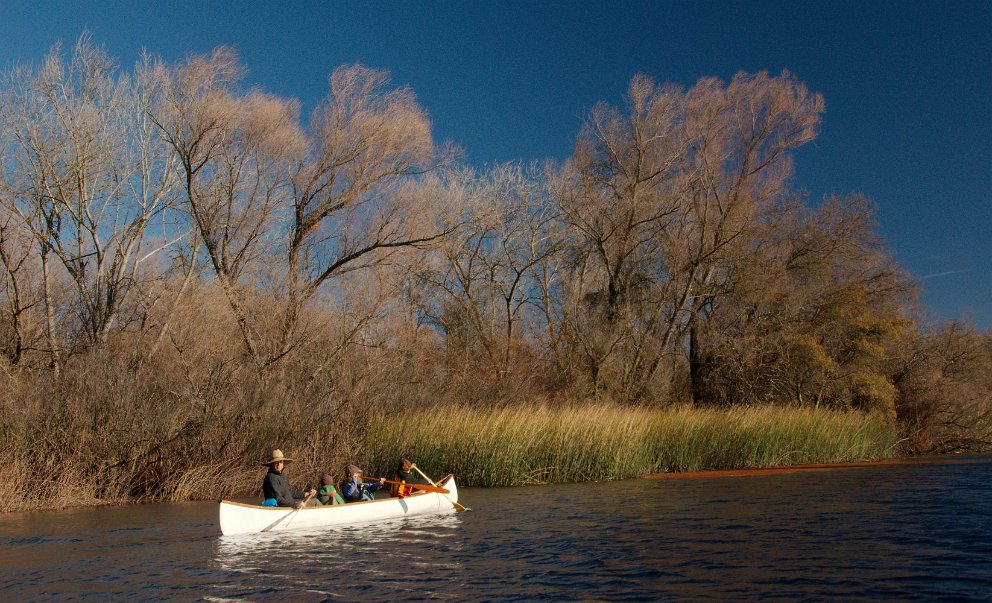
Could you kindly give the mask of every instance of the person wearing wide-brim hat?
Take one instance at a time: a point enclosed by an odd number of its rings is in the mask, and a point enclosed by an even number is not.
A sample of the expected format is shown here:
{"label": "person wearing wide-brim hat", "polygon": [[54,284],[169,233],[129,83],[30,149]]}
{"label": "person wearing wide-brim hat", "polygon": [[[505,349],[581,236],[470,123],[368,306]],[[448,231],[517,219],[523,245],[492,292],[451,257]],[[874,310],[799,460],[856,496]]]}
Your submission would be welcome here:
{"label": "person wearing wide-brim hat", "polygon": [[264,479],[262,487],[265,500],[263,506],[293,507],[298,509],[303,507],[305,503],[304,499],[310,498],[305,504],[315,506],[320,506],[320,502],[312,498],[316,491],[303,492],[292,489],[287,478],[282,472],[284,466],[293,460],[284,456],[281,450],[275,448],[272,452],[270,460],[261,464],[270,468]]}

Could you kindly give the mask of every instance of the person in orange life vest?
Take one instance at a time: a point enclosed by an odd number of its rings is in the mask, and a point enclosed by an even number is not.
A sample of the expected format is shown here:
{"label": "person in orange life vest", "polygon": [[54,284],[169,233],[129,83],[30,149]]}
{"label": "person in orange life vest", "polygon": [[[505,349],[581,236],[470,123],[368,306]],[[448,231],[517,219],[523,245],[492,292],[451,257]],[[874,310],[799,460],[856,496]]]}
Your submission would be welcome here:
{"label": "person in orange life vest", "polygon": [[400,498],[408,496],[414,492],[414,488],[408,484],[422,484],[424,482],[413,475],[411,470],[416,467],[411,461],[406,458],[402,458],[392,479],[395,483],[391,486],[391,496]]}

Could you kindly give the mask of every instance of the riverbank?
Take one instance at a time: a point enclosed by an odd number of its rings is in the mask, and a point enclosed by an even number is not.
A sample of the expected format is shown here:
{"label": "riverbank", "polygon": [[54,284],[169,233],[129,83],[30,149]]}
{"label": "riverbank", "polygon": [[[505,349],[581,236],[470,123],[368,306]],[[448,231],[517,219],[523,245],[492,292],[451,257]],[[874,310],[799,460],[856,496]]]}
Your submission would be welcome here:
{"label": "riverbank", "polygon": [[[371,473],[389,475],[400,457],[412,458],[428,475],[456,474],[461,485],[473,487],[490,487],[619,480],[651,475],[690,475],[696,472],[733,471],[887,460],[898,455],[898,428],[881,415],[818,409],[799,409],[767,406],[702,409],[688,407],[634,408],[609,402],[569,406],[535,405],[485,409],[451,405],[426,410],[369,416],[355,432],[365,434],[361,441],[322,440],[309,449],[281,438],[278,445],[297,461],[287,469],[292,483],[298,487],[313,485],[324,472],[334,473],[344,462],[355,462]],[[32,477],[38,470],[15,457],[0,470],[0,498],[3,511],[125,504],[134,502],[199,500],[255,495],[264,469],[248,454],[226,459],[206,451],[197,465],[171,467],[165,458],[131,474],[145,483],[113,481],[96,465],[73,464],[74,471],[50,471],[44,480]],[[114,466],[105,458],[102,467]]]}
{"label": "riverbank", "polygon": [[715,470],[673,473],[653,473],[639,476],[643,479],[653,480],[715,478],[800,473],[849,469],[870,468],[898,466],[912,466],[946,464],[972,464],[978,461],[957,459],[946,457],[922,457],[920,458],[904,458],[852,463],[830,463],[795,465],[779,467],[760,467],[744,469]]}

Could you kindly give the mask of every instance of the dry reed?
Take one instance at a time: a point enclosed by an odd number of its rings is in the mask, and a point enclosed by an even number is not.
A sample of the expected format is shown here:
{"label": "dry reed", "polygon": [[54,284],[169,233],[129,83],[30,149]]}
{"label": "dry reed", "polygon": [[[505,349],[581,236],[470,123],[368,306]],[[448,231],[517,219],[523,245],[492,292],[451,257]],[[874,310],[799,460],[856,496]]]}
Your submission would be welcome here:
{"label": "dry reed", "polygon": [[897,428],[882,418],[858,412],[772,407],[737,407],[724,410],[681,408],[662,410],[632,408],[598,402],[589,406],[561,409],[544,406],[484,410],[462,407],[451,407],[389,416],[373,423],[367,444],[369,456],[379,466],[389,466],[402,455],[414,459],[422,468],[435,474],[455,472],[464,485],[499,486],[623,479],[654,472],[782,466],[793,464],[875,460],[892,456],[897,439]]}

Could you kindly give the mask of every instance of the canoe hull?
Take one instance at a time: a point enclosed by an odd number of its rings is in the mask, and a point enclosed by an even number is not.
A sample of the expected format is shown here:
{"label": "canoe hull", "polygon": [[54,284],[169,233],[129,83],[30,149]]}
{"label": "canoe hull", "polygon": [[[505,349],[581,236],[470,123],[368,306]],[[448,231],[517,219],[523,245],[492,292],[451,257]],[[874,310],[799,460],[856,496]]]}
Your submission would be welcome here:
{"label": "canoe hull", "polygon": [[457,502],[458,495],[454,477],[449,475],[437,484],[450,491],[447,495],[422,491],[404,498],[386,498],[369,501],[319,507],[310,507],[298,510],[284,507],[263,507],[224,500],[220,501],[219,520],[221,534],[226,535],[361,524],[365,524],[408,517],[455,512],[453,502]]}

